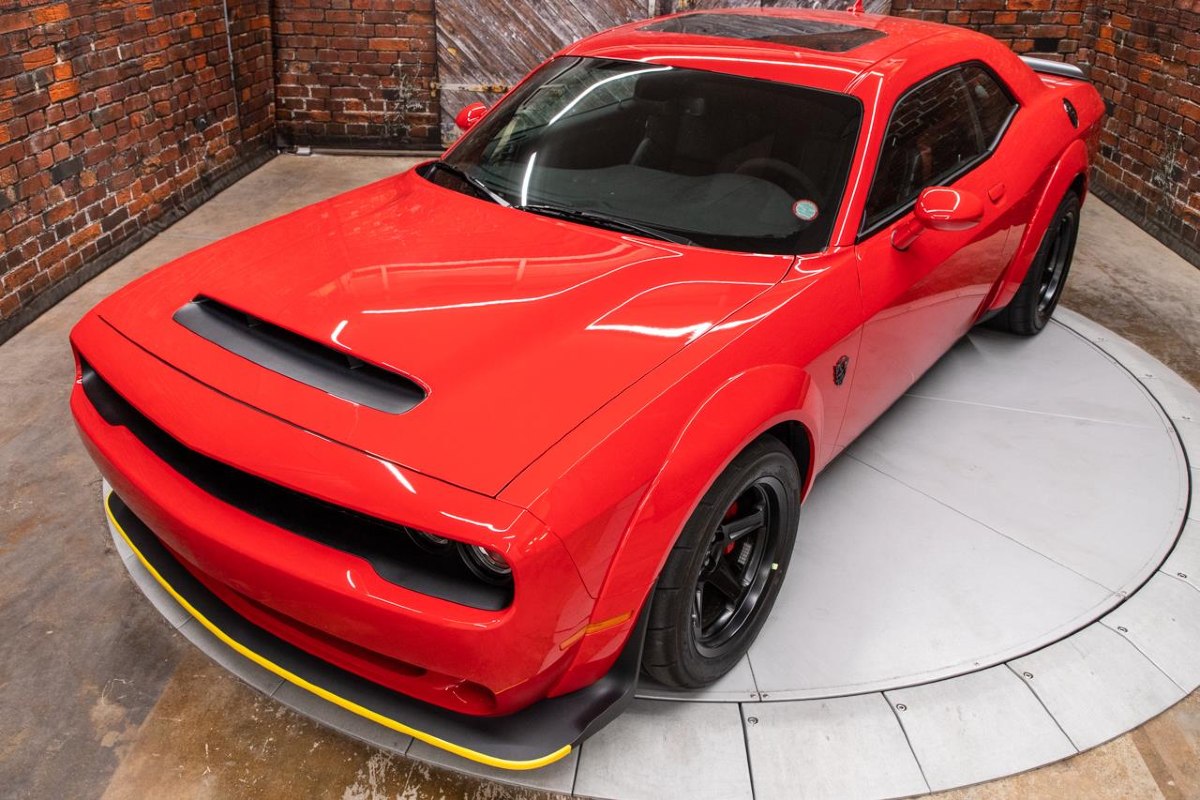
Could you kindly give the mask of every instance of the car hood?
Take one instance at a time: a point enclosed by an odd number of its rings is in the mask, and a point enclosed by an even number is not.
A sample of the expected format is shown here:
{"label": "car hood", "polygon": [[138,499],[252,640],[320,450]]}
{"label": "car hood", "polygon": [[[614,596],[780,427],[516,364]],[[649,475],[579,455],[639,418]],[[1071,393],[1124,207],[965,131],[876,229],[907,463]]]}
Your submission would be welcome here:
{"label": "car hood", "polygon": [[[156,270],[110,298],[98,311],[108,323],[158,358],[228,396],[312,432],[412,470],[491,495],[601,405],[785,276],[791,258],[710,251],[626,236],[505,208],[439,187],[409,172],[327,200],[215,243]],[[323,352],[340,353],[411,379],[423,389],[425,398],[405,413],[391,413],[344,399],[231,352],[173,319],[177,311],[201,295],[310,341]],[[176,411],[186,414],[186,397]]]}

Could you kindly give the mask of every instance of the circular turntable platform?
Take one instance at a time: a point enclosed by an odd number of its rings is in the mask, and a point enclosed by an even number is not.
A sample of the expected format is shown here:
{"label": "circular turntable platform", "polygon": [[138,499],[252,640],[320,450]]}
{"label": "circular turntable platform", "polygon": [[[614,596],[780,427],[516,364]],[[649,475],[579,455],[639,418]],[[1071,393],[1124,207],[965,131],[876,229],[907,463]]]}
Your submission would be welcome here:
{"label": "circular turntable platform", "polygon": [[1026,340],[980,330],[969,335],[819,477],[806,503],[789,576],[770,619],[746,659],[727,677],[704,692],[681,694],[643,682],[633,707],[562,761],[531,773],[506,772],[470,763],[352,715],[255,667],[212,638],[166,595],[115,536],[133,578],[180,631],[245,680],[306,715],[391,750],[499,780],[585,796],[610,798],[897,797],[977,783],[1056,761],[1109,740],[1168,708],[1200,684],[1200,509],[1188,505],[1196,470],[1189,470],[1187,449],[1200,459],[1200,394],[1144,352],[1076,314],[1063,310],[1042,336]]}

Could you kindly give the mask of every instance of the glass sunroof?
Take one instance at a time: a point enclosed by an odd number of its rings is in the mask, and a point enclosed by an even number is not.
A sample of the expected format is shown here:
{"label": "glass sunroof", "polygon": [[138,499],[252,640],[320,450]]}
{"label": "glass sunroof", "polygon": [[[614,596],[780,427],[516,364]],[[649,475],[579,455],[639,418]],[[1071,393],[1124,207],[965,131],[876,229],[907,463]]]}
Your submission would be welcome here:
{"label": "glass sunroof", "polygon": [[845,52],[886,36],[881,31],[849,25],[808,19],[739,14],[694,13],[664,19],[642,26],[641,30],[671,33],[677,33],[768,42],[827,52]]}

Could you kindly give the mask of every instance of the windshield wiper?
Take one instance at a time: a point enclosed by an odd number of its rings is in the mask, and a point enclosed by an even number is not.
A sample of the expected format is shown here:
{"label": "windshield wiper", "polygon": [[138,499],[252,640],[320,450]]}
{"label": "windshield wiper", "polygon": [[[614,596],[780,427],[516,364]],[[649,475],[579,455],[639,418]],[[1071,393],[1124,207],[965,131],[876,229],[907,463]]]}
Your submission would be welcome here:
{"label": "windshield wiper", "polygon": [[456,177],[483,194],[489,199],[498,204],[508,208],[512,204],[478,178],[458,167],[441,160],[431,162],[430,167],[443,170]]}
{"label": "windshield wiper", "polygon": [[545,204],[526,204],[513,207],[519,210],[598,226],[680,244],[696,246],[695,242],[682,234],[619,218],[609,216],[599,212],[589,210],[564,208]]}

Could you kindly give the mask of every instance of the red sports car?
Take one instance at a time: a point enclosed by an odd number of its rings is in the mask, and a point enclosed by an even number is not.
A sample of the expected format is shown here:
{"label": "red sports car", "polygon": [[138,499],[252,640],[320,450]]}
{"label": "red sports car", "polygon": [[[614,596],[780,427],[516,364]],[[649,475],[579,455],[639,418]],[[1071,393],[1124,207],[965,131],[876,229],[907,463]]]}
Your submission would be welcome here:
{"label": "red sports car", "polygon": [[784,580],[800,521],[801,501],[818,473],[971,327],[983,322],[1026,336],[1038,333],[1056,307],[1071,260],[1088,173],[1088,142],[1105,110],[1096,90],[1068,65],[1024,61],[988,37],[946,26],[852,13],[736,10],[678,15],[625,25],[567,47],[536,70],[492,109],[470,108],[460,119],[469,132],[441,159],[242,232],[153,271],[99,304],[71,334],[80,370],[70,404],[85,443],[109,483],[110,517],[148,568],[197,619],[238,651],[286,679],[379,723],[491,765],[526,769],[554,761],[624,707],[640,673],[671,687],[702,687],[732,669],[757,635]]}

